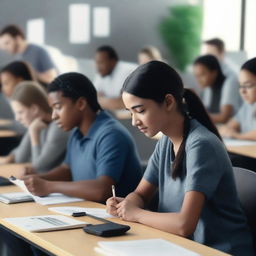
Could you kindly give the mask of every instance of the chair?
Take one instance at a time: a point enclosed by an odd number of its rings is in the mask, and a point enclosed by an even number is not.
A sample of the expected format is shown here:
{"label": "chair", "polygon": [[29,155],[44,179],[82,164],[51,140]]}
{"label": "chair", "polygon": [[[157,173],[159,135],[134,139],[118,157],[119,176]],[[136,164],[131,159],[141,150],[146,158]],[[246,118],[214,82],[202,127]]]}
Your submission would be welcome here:
{"label": "chair", "polygon": [[256,173],[252,171],[238,167],[233,167],[234,176],[239,199],[247,217],[249,226],[252,232],[253,236],[254,247],[256,248]]}

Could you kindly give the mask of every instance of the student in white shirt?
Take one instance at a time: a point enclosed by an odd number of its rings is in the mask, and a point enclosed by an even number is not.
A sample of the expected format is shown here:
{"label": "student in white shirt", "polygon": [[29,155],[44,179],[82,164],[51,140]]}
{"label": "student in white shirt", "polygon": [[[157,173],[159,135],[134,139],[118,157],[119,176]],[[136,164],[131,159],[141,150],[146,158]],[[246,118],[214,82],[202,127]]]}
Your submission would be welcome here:
{"label": "student in white shirt", "polygon": [[112,110],[119,109],[123,109],[124,107],[121,97],[121,92],[122,86],[124,82],[127,77],[136,67],[136,65],[131,64],[120,61],[116,52],[112,47],[108,46],[103,46],[98,48],[96,52],[95,59],[96,66],[98,73],[94,80],[94,84],[97,90],[98,94],[98,99],[101,106],[105,109]]}
{"label": "student in white shirt", "polygon": [[[244,102],[236,115],[224,126],[220,128],[220,132],[222,136],[236,139],[251,140],[256,140],[256,58],[254,58],[249,60],[242,65],[239,77],[240,83],[240,88],[239,90]],[[235,154],[230,154],[233,165],[246,168],[252,170],[256,171],[256,159],[243,156]]]}

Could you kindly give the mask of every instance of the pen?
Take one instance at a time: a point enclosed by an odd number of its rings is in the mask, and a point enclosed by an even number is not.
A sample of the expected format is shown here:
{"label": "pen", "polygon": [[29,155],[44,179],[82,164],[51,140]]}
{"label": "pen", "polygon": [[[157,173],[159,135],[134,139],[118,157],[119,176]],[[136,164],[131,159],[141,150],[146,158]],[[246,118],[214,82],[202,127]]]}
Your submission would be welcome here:
{"label": "pen", "polygon": [[115,188],[114,184],[113,186],[112,184],[112,194],[114,198],[116,197]]}

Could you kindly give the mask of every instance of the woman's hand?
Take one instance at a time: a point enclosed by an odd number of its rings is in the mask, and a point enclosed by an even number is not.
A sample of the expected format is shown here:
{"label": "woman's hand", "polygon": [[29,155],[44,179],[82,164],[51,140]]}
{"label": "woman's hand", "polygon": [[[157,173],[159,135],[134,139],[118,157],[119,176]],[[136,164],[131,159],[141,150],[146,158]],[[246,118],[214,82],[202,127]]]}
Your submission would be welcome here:
{"label": "woman's hand", "polygon": [[39,175],[27,175],[29,176],[25,176],[23,180],[28,190],[33,194],[37,196],[45,196],[51,193],[50,190],[50,182],[39,177],[37,176]]}
{"label": "woman's hand", "polygon": [[144,210],[137,206],[128,199],[124,199],[123,201],[116,205],[117,211],[116,209],[117,216],[126,221],[138,222],[139,216],[139,214],[142,210]]}
{"label": "woman's hand", "polygon": [[107,212],[110,214],[114,216],[118,216],[117,213],[117,205],[125,199],[121,197],[113,197],[109,198],[106,202],[107,210]]}

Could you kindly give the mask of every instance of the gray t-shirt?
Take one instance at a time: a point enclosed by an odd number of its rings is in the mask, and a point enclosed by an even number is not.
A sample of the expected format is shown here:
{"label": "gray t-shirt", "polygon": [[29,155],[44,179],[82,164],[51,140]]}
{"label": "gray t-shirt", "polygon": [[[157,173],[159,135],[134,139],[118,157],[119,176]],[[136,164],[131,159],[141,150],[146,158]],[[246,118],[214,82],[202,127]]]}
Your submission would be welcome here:
{"label": "gray t-shirt", "polygon": [[50,56],[46,50],[40,46],[32,44],[28,44],[27,48],[26,49],[22,54],[18,54],[16,55],[16,59],[25,61],[26,62],[30,64],[37,72],[42,73],[54,68],[55,68],[54,64]]}
{"label": "gray t-shirt", "polygon": [[46,129],[43,129],[40,134],[40,145],[36,146],[32,146],[31,143],[30,137],[28,132],[24,135],[21,142],[17,148],[12,151],[12,154],[14,154],[15,162],[20,163],[31,162],[38,172],[43,172],[48,171],[62,163],[64,159],[68,137],[68,133],[63,131],[57,126],[55,122],[51,122]]}
{"label": "gray t-shirt", "polygon": [[249,103],[244,102],[242,106],[239,110],[238,113],[234,116],[234,120],[235,120],[239,123],[240,127],[240,131],[241,133],[245,133],[254,130],[256,130],[256,103],[252,104],[247,104]]}
{"label": "gray t-shirt", "polygon": [[171,178],[172,166],[172,162],[174,158],[171,141],[167,136],[163,136],[158,143],[154,152],[150,159],[148,166],[143,177],[149,182],[157,186],[159,190],[159,204],[158,208],[159,212],[180,212],[186,191],[197,191],[203,193],[206,199],[202,212],[195,231],[191,237],[195,241],[228,253],[238,256],[253,256],[251,235],[246,224],[246,219],[239,202],[235,186],[231,163],[223,144],[216,136],[195,120],[190,121],[191,127],[187,139],[185,149],[185,156],[183,162],[183,170],[181,176],[175,180]]}
{"label": "gray t-shirt", "polygon": [[14,115],[10,105],[8,101],[2,93],[0,91],[0,119],[14,119]]}
{"label": "gray t-shirt", "polygon": [[[222,85],[220,98],[219,105],[214,107],[215,110],[216,108],[218,113],[219,112],[221,107],[225,105],[232,105],[233,107],[233,115],[237,112],[242,103],[242,100],[239,93],[239,83],[236,77],[234,76],[228,76],[224,81],[223,85]],[[206,109],[209,109],[213,95],[213,89],[210,87],[206,87],[202,92],[201,98]]]}

